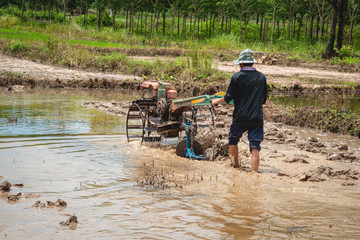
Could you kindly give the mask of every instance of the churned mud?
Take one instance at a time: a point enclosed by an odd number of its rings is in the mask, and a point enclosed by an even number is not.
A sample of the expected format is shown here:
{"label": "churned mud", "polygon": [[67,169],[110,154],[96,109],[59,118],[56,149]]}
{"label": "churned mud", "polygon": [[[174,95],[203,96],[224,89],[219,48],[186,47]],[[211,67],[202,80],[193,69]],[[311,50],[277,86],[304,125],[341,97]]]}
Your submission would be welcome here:
{"label": "churned mud", "polygon": [[[344,186],[359,186],[360,156],[359,139],[356,137],[349,137],[350,141],[340,141],[333,136],[329,138],[330,133],[323,133],[316,130],[312,130],[304,128],[300,128],[298,132],[288,129],[287,125],[270,121],[265,121],[265,136],[260,172],[271,172],[276,173],[278,177],[285,177],[295,179],[299,181],[323,181],[335,179],[342,180]],[[212,148],[214,153],[212,161],[219,162],[230,163],[228,144],[227,138],[230,125],[232,121],[232,106],[226,105],[221,105],[216,109],[217,113],[214,126],[199,129],[196,138],[202,145],[204,150],[208,148]],[[140,186],[147,186],[157,189],[176,188],[180,188],[192,182],[201,182],[210,177],[200,174],[188,175],[183,173],[179,175],[170,169],[156,168],[153,162],[144,165],[143,177],[137,180]],[[121,117],[125,117],[126,113],[126,108],[131,103],[101,102],[99,103],[85,103],[85,106],[90,106],[108,113],[115,114]],[[242,160],[242,170],[246,171],[250,171],[250,156],[246,133],[239,145],[239,153]],[[271,119],[270,113],[277,112],[277,106],[271,103],[264,105],[265,119]],[[172,152],[175,156],[175,149],[167,146],[164,150]],[[290,148],[294,150],[281,151],[281,148]],[[303,134],[302,131],[314,132],[310,134]],[[321,171],[324,167],[328,170],[325,172]],[[352,164],[350,168],[348,164]]]}

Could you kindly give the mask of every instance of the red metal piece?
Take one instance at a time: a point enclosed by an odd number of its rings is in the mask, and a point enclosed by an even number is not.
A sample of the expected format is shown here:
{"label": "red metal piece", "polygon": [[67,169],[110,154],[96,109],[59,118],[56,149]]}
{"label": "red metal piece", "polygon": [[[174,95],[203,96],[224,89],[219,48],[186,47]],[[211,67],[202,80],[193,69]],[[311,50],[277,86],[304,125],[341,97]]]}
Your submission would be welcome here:
{"label": "red metal piece", "polygon": [[[153,80],[149,81],[143,81],[140,85],[140,90],[141,92],[146,89],[154,89],[154,97],[156,98],[158,94],[158,90],[160,86],[159,82],[156,80]],[[170,83],[162,82],[161,82],[166,90],[166,98],[169,99],[174,99],[177,97],[177,93],[175,89]]]}

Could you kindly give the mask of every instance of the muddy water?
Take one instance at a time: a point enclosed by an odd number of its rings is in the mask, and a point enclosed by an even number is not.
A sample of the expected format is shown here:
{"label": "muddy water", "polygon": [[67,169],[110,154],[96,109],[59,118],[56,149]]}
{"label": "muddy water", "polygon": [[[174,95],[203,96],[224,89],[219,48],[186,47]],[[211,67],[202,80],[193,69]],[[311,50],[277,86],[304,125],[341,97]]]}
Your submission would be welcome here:
{"label": "muddy water", "polygon": [[[83,101],[118,98],[128,100],[133,97],[125,94],[109,94],[105,92],[88,92],[78,93],[49,91],[43,98],[42,93],[14,95],[1,95],[0,124],[0,177],[13,183],[24,183],[24,188],[12,188],[11,193],[40,193],[39,199],[22,199],[15,203],[8,202],[4,196],[0,200],[0,239],[96,239],[286,239],[290,238],[311,239],[360,239],[360,218],[358,214],[360,207],[360,196],[359,185],[352,187],[341,187],[341,181],[315,183],[301,182],[294,178],[283,178],[276,175],[282,165],[266,158],[267,154],[275,148],[284,152],[295,151],[289,146],[265,143],[261,168],[264,174],[256,175],[230,168],[227,162],[211,162],[193,161],[176,157],[172,148],[166,147],[140,145],[136,142],[128,144],[123,134],[123,120],[80,106]],[[59,197],[69,203],[66,209],[38,209],[30,207],[37,201],[56,201]],[[68,214],[76,214],[79,223],[74,231],[58,224],[68,218]],[[165,184],[145,184],[149,177]],[[17,122],[8,123],[10,117],[17,118]],[[349,167],[334,162],[333,167]],[[239,148],[248,148],[244,142]],[[345,137],[339,141],[353,140]],[[316,156],[309,155],[316,161]]]}

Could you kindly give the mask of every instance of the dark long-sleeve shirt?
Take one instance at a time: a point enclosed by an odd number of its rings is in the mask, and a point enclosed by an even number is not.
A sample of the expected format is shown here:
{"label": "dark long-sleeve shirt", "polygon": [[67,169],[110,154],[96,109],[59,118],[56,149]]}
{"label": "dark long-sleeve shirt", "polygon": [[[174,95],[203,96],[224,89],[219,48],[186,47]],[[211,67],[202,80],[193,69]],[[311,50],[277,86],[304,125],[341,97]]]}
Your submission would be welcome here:
{"label": "dark long-sleeve shirt", "polygon": [[233,75],[225,96],[224,95],[224,100],[228,103],[232,100],[234,100],[233,122],[239,125],[252,127],[253,126],[263,126],[263,111],[262,104],[265,104],[267,97],[267,88],[266,79],[265,75],[255,69],[251,67],[243,67],[241,71]]}

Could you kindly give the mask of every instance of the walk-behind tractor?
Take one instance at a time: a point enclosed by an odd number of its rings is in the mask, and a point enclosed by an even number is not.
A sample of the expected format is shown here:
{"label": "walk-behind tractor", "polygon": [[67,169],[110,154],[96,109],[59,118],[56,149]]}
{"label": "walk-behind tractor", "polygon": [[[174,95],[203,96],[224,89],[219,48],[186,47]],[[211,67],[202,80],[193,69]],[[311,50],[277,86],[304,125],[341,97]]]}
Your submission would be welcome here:
{"label": "walk-behind tractor", "polygon": [[181,132],[185,130],[185,138],[178,143],[176,149],[177,156],[186,157],[192,159],[207,159],[211,158],[211,149],[204,152],[201,145],[195,138],[198,128],[214,125],[214,117],[216,113],[211,104],[211,100],[218,97],[223,97],[223,92],[216,95],[204,95],[182,99],[177,99],[177,92],[171,84],[157,81],[143,81],[140,86],[141,95],[141,99],[133,101],[128,111],[126,123],[126,130],[127,140],[140,139],[141,143],[146,142],[152,142],[161,141],[161,138],[172,138],[179,137]]}

